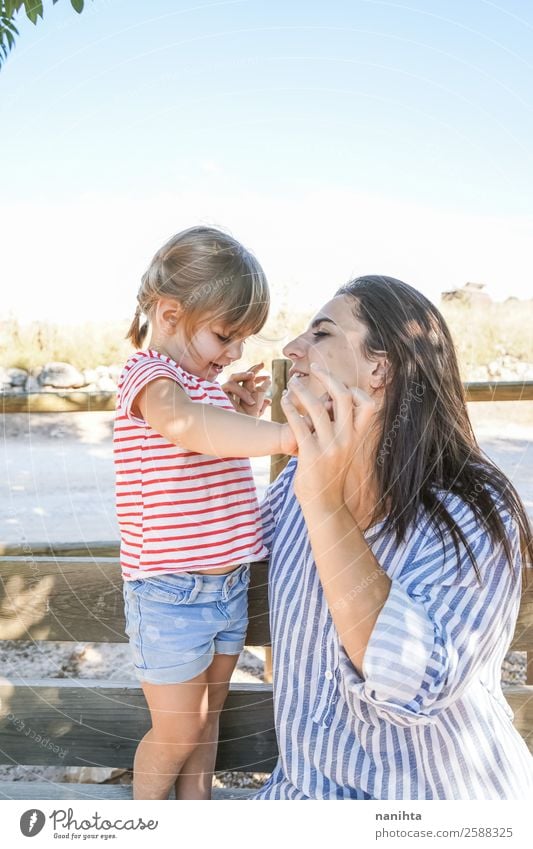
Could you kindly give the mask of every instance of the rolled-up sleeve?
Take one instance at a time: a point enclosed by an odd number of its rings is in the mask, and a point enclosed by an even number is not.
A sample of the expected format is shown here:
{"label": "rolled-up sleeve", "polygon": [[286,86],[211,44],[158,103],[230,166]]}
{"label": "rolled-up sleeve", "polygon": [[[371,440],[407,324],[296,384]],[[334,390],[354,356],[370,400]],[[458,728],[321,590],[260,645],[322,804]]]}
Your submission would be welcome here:
{"label": "rolled-up sleeve", "polygon": [[458,557],[452,542],[438,545],[433,542],[423,548],[419,560],[392,582],[388,598],[379,614],[365,652],[361,677],[341,647],[339,663],[342,687],[350,709],[362,719],[386,720],[396,725],[427,724],[434,722],[439,713],[461,695],[493,652],[500,649],[502,638],[511,638],[520,600],[520,556],[517,528],[510,527],[510,541],[514,559],[513,570],[509,565],[501,545],[495,546],[486,531],[478,528],[477,536],[469,539],[481,576],[479,583],[464,547]]}

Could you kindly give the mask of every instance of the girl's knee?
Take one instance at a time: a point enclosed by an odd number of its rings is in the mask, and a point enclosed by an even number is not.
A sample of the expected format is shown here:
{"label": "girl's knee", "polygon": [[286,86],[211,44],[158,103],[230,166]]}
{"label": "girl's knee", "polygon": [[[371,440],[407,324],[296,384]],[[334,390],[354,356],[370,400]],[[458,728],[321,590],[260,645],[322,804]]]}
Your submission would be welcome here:
{"label": "girl's knee", "polygon": [[166,747],[168,749],[175,749],[178,754],[182,751],[186,750],[191,751],[196,747],[202,738],[208,719],[207,717],[203,718],[195,717],[196,722],[188,718],[186,725],[182,723],[177,719],[172,723],[157,723],[152,727],[150,735],[150,742],[154,744]]}
{"label": "girl's knee", "polygon": [[153,742],[169,746],[194,748],[198,744],[209,720],[209,716],[206,706],[200,712],[186,711],[174,711],[170,712],[158,711],[152,711],[152,728],[150,736]]}

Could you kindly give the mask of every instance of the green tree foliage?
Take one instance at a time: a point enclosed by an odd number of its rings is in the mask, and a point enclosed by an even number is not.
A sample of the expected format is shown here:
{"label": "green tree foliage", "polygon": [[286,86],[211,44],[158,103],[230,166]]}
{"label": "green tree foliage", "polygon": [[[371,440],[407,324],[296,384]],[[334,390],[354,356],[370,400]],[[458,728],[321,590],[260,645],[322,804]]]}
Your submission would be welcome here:
{"label": "green tree foliage", "polygon": [[[0,68],[5,61],[9,53],[15,44],[15,38],[19,34],[14,22],[15,17],[22,8],[25,12],[27,17],[33,24],[37,23],[38,19],[43,17],[43,4],[42,0],[0,0]],[[76,12],[81,13],[84,7],[84,0],[70,0],[72,6]],[[54,6],[59,0],[52,0]]]}

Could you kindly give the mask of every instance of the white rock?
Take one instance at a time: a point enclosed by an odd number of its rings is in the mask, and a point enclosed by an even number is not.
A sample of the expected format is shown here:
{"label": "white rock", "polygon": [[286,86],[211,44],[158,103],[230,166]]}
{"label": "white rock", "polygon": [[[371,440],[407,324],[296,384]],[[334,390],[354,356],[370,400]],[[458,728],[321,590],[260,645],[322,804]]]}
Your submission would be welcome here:
{"label": "white rock", "polygon": [[11,382],[9,377],[8,370],[3,367],[0,367],[0,387],[4,386],[9,387],[11,386]]}
{"label": "white rock", "polygon": [[111,365],[108,369],[109,375],[117,384],[121,374],[124,366],[116,365]]}
{"label": "white rock", "polygon": [[[103,767],[66,767],[66,778],[68,783],[101,783],[112,777],[117,770],[113,768]],[[123,771],[120,769],[119,773]]]}
{"label": "white rock", "polygon": [[41,392],[42,388],[37,378],[32,375],[30,375],[27,379],[25,386],[25,392],[30,393],[34,393]]}
{"label": "white rock", "polygon": [[84,376],[74,367],[71,364],[62,362],[52,362],[45,365],[39,377],[40,386],[50,386],[61,389],[78,388],[84,386],[86,382]]}
{"label": "white rock", "polygon": [[97,387],[99,391],[109,391],[114,392],[116,389],[116,383],[108,376],[103,376],[98,378],[97,383]]}
{"label": "white rock", "polygon": [[25,369],[15,368],[11,368],[7,370],[7,372],[11,385],[16,386],[24,387],[25,384],[28,377],[28,373]]}
{"label": "white rock", "polygon": [[10,384],[0,384],[0,392],[3,394],[20,394],[24,393],[24,386],[14,386]]}
{"label": "white rock", "polygon": [[87,369],[83,371],[83,376],[85,380],[87,385],[96,383],[98,379],[98,374],[96,369]]}

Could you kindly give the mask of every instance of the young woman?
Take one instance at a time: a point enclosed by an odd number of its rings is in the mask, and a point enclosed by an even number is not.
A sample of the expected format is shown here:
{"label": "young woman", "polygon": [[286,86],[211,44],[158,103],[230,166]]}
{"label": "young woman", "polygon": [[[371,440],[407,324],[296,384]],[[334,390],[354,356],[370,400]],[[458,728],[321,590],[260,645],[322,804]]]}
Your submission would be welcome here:
{"label": "young woman", "polygon": [[[453,344],[442,315],[424,296],[400,281],[384,277],[364,277],[341,289],[320,311],[306,332],[285,346],[285,354],[292,359],[290,388],[282,403],[300,451],[269,490],[263,507],[265,542],[271,552],[270,593],[275,709],[280,758],[270,779],[255,799],[524,799],[533,795],[533,758],[512,723],[512,715],[500,688],[500,667],[513,633],[520,601],[521,568],[533,551],[531,532],[523,506],[508,479],[480,452],[469,421]],[[322,395],[333,401],[328,413]]]}

